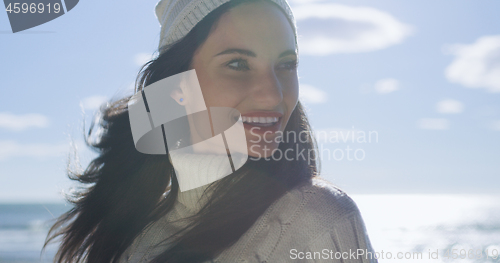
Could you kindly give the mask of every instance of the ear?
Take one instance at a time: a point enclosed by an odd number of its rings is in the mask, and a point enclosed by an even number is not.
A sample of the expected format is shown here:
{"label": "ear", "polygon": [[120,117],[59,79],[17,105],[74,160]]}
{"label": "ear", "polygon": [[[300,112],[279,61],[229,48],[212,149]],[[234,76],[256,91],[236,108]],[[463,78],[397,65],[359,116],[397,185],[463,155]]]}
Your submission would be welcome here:
{"label": "ear", "polygon": [[171,93],[170,95],[174,100],[175,101],[180,105],[186,105],[186,99],[181,90],[179,89],[174,89]]}

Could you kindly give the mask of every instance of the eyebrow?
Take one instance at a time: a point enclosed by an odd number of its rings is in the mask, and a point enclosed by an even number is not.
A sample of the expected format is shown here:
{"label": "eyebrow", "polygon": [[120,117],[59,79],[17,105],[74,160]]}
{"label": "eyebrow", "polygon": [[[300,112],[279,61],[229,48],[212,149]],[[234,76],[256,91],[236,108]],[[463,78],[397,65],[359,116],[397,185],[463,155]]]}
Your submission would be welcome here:
{"label": "eyebrow", "polygon": [[[215,55],[214,57],[217,56],[227,54],[231,54],[236,53],[247,56],[252,57],[257,57],[257,55],[252,51],[244,49],[234,48],[229,48]],[[297,55],[296,51],[291,49],[283,52],[279,55],[279,58],[289,55]]]}
{"label": "eyebrow", "polygon": [[247,56],[253,57],[257,57],[257,55],[253,52],[249,50],[234,48],[229,48],[215,55],[214,57],[217,56],[227,54],[231,54],[236,53]]}
{"label": "eyebrow", "polygon": [[292,49],[288,50],[287,50],[283,52],[279,55],[279,58],[289,55],[293,55],[297,56],[296,50],[290,50]]}

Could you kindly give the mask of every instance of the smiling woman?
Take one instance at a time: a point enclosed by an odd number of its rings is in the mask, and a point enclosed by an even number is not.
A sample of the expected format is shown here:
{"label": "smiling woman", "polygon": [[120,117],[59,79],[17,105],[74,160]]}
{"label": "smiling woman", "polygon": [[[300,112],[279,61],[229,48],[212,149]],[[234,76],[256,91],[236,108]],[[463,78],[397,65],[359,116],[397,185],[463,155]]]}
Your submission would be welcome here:
{"label": "smiling woman", "polygon": [[[307,155],[310,159],[287,159],[267,158],[277,151],[285,152],[290,149],[309,152],[316,149],[307,118],[298,98],[298,51],[294,17],[285,0],[234,0],[228,1],[186,0],[161,0],[155,10],[162,27],[158,57],[145,65],[137,81],[137,93],[148,92],[148,86],[168,77],[191,70],[195,70],[206,108],[223,107],[235,109],[241,113],[248,155],[254,157],[233,173],[215,182],[185,191],[180,190],[180,179],[186,176],[208,177],[219,171],[227,157],[221,158],[208,154],[211,149],[193,147],[193,152],[180,154],[167,147],[166,152],[176,163],[164,155],[147,155],[136,151],[129,121],[129,97],[115,101],[102,110],[102,120],[100,124],[104,129],[99,141],[89,146],[101,151],[81,175],[70,172],[71,178],[88,186],[70,198],[75,207],[60,218],[51,230],[47,242],[59,237],[63,238],[56,259],[60,262],[287,262],[311,260],[328,262],[344,259],[347,252],[351,262],[376,262],[360,213],[355,203],[342,191],[318,176],[316,156]],[[193,91],[185,88],[173,88],[170,92],[172,100],[165,103],[172,109],[182,109],[189,115]],[[180,135],[179,145],[199,140],[194,122],[181,123],[188,133]],[[306,136],[305,140],[285,141],[276,140],[277,135],[290,132]],[[352,251],[364,251],[354,258],[350,256]]]}
{"label": "smiling woman", "polygon": [[[242,115],[248,141],[249,156],[269,157],[270,151],[263,152],[264,147],[275,149],[279,146],[274,139],[272,144],[264,145],[274,137],[278,131],[283,131],[298,101],[297,55],[294,31],[286,16],[279,7],[270,2],[256,2],[242,4],[229,10],[220,17],[218,22],[206,40],[195,53],[190,67],[196,71],[207,107],[229,107],[237,109]],[[260,144],[256,148],[253,142],[257,140],[256,136],[265,136],[267,140],[258,140]],[[273,118],[268,124],[267,117]]]}

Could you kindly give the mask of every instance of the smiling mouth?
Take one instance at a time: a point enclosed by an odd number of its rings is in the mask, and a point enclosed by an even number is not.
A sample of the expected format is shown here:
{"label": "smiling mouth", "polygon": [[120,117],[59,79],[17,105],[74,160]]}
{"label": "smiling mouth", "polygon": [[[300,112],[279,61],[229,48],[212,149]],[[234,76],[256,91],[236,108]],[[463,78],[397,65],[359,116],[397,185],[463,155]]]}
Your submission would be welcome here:
{"label": "smiling mouth", "polygon": [[243,123],[249,124],[254,126],[265,127],[273,126],[275,124],[280,120],[280,117],[250,117],[242,116],[242,119]]}

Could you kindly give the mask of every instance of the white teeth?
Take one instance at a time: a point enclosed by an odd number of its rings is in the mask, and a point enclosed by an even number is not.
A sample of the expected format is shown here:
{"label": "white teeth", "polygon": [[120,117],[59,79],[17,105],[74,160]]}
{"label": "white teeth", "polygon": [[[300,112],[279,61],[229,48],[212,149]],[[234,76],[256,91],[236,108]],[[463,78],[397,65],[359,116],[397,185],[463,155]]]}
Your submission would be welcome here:
{"label": "white teeth", "polygon": [[242,121],[248,123],[274,123],[278,121],[280,119],[277,117],[248,117],[242,116]]}

